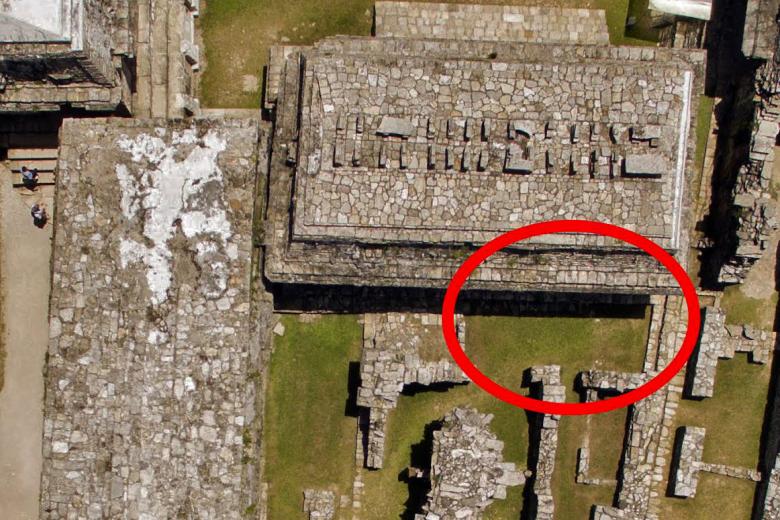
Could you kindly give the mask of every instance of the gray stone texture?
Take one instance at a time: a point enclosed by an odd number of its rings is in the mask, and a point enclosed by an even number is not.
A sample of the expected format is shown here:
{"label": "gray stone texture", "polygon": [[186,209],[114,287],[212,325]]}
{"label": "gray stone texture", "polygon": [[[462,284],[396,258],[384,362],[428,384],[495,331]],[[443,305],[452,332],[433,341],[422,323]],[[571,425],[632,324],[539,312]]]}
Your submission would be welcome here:
{"label": "gray stone texture", "polygon": [[744,27],[742,51],[745,56],[767,60],[772,60],[776,50],[778,31],[777,24],[775,19],[780,8],[779,0],[748,0]]}
{"label": "gray stone texture", "polygon": [[336,497],[334,492],[325,490],[305,489],[304,494],[303,511],[308,513],[308,520],[331,520],[335,517],[336,505]]}
{"label": "gray stone texture", "polygon": [[[655,520],[659,518],[659,498],[658,488],[665,477],[664,470],[671,457],[671,438],[676,410],[682,391],[678,378],[650,396],[639,401],[629,408],[629,422],[618,480],[620,484],[616,504],[594,506],[594,518],[599,520],[640,519]],[[682,297],[657,297],[653,298],[651,322],[643,372],[639,374],[593,371],[583,374],[582,382],[596,387],[586,391],[589,401],[604,393],[623,392],[634,389],[664,368],[678,351],[686,329]]]}
{"label": "gray stone texture", "polygon": [[706,430],[700,427],[696,427],[686,426],[681,428],[678,433],[681,437],[680,441],[679,458],[676,462],[676,469],[674,473],[674,485],[673,490],[675,496],[686,498],[692,498],[695,496],[698,483],[698,479],[699,465],[702,458],[704,447],[704,441]]}
{"label": "gray stone texture", "polygon": [[505,6],[379,1],[375,5],[375,33],[379,37],[424,38],[540,42],[582,44],[609,44],[609,35],[604,11],[593,9],[575,9],[548,7]]}
{"label": "gray stone texture", "polygon": [[[534,499],[532,509],[535,520],[553,520],[555,509],[552,491],[552,478],[554,473],[558,439],[559,415],[543,414],[538,422],[540,428],[537,461],[534,471],[532,488]],[[565,401],[565,386],[561,384],[560,373],[560,366],[555,365],[531,367],[529,381],[535,398],[542,400],[561,403]]]}
{"label": "gray stone texture", "polygon": [[113,112],[123,108],[141,117],[177,117],[195,114],[199,108],[195,96],[195,74],[199,61],[199,52],[195,36],[194,18],[197,14],[197,3],[177,0],[47,0],[44,5],[28,0],[13,0],[0,5],[6,34],[0,33],[0,112],[56,111],[67,107],[96,112]]}
{"label": "gray stone texture", "polygon": [[256,120],[195,121],[172,123],[124,119],[65,120],[63,125],[58,174],[48,360],[46,382],[41,515],[47,518],[238,518],[254,499],[252,438],[255,421],[255,386],[250,379],[259,347],[255,324],[269,321],[252,313],[250,298],[251,235],[258,134]]}
{"label": "gray stone texture", "polygon": [[726,283],[740,283],[750,268],[767,250],[771,234],[778,227],[777,204],[771,197],[770,188],[773,169],[775,141],[780,123],[780,55],[777,51],[778,43],[778,11],[779,5],[777,0],[749,0],[744,31],[743,52],[746,56],[763,60],[755,73],[755,93],[751,140],[745,160],[737,172],[732,205],[734,250],[723,264],[719,276],[720,281]]}
{"label": "gray stone texture", "polygon": [[522,485],[525,481],[523,474],[517,470],[514,463],[502,461],[504,445],[488,427],[494,416],[483,414],[472,408],[457,408],[444,417],[442,429],[433,432],[433,449],[430,474],[431,486],[427,502],[423,507],[423,513],[415,516],[416,520],[441,520],[446,519],[479,520],[487,507],[497,499],[505,499],[507,487]]}
{"label": "gray stone texture", "polygon": [[[545,218],[590,218],[624,225],[650,236],[673,252],[687,243],[685,173],[689,164],[689,97],[699,84],[703,54],[688,51],[443,40],[331,38],[289,54],[278,79],[275,148],[266,243],[269,247],[266,275],[275,282],[289,282],[444,286],[470,244],[484,242],[501,232]],[[581,235],[550,235],[518,245],[535,255],[497,254],[472,276],[474,287],[594,291],[607,286],[610,292],[673,292],[678,284],[645,254],[593,255],[591,249],[629,251],[621,242]],[[663,156],[670,166],[669,174],[656,179],[623,177],[620,172],[623,158],[634,150]],[[415,131],[407,138],[376,135],[383,117],[398,117],[412,122]],[[529,174],[505,173],[507,151],[514,146],[520,153],[510,155],[534,164]],[[299,92],[299,66],[304,65],[304,90]],[[423,255],[415,247],[423,242],[430,246]],[[499,58],[485,60],[493,51]]]}
{"label": "gray stone texture", "polygon": [[737,352],[748,353],[750,362],[764,364],[768,362],[774,349],[775,339],[775,334],[746,325],[725,325],[725,313],[720,309],[708,306],[704,310],[702,319],[703,323],[701,337],[697,348],[690,360],[688,370],[693,370],[693,374],[689,377],[688,392],[691,397],[701,398],[713,396],[718,359],[732,359]]}
{"label": "gray stone texture", "polygon": [[[412,384],[427,386],[437,383],[467,383],[468,379],[450,357],[441,335],[441,316],[436,314],[419,314],[388,313],[384,314],[366,314],[364,318],[364,336],[360,370],[361,383],[357,395],[357,405],[369,410],[365,459],[366,467],[379,469],[383,466],[386,421],[391,410],[395,408],[404,386]],[[465,341],[465,321],[459,316],[456,325],[461,346]]]}

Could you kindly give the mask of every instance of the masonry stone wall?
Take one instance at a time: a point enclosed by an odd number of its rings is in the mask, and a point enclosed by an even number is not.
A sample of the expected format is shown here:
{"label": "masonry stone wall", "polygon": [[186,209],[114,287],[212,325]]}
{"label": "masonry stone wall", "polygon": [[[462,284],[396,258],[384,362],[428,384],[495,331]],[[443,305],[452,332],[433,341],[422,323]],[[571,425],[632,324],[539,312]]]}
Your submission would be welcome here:
{"label": "masonry stone wall", "polygon": [[[687,196],[683,186],[692,158],[692,139],[687,139],[692,114],[679,103],[701,82],[703,55],[688,51],[443,40],[332,38],[305,49],[281,49],[285,64],[277,66],[274,146],[266,240],[268,252],[265,274],[274,282],[443,287],[473,245],[531,220],[529,207],[541,208],[544,219],[557,217],[614,219],[649,234],[672,250],[686,248]],[[610,292],[674,292],[678,284],[645,255],[601,253],[609,251],[629,252],[620,243],[575,235],[547,237],[519,247],[534,250],[534,255],[497,254],[471,277],[475,288],[522,290],[563,290],[597,292],[601,286]],[[639,114],[641,92],[655,84],[651,78],[662,62],[676,86],[660,81],[656,104],[686,113],[682,118]],[[621,84],[611,99],[601,99],[606,85],[573,86],[579,67],[610,70],[622,63],[608,75]],[[539,104],[528,105],[525,116],[507,112],[520,81],[538,97]],[[653,178],[658,160],[675,166],[674,174]],[[647,171],[634,180],[622,175],[625,166]],[[562,81],[551,85],[546,70],[562,72]],[[548,108],[572,102],[566,115]],[[442,79],[435,89],[422,77]],[[507,171],[528,162],[526,173]],[[464,66],[473,78],[455,77]],[[402,78],[402,69],[421,76]],[[529,93],[519,104],[536,99]],[[545,67],[552,55],[557,65]],[[567,163],[576,174],[564,173]]]}
{"label": "masonry stone wall", "polygon": [[479,40],[495,40],[592,44],[609,44],[609,35],[604,11],[593,9],[574,9],[547,7],[505,6],[379,1],[375,3],[375,34],[379,37],[428,38]]}

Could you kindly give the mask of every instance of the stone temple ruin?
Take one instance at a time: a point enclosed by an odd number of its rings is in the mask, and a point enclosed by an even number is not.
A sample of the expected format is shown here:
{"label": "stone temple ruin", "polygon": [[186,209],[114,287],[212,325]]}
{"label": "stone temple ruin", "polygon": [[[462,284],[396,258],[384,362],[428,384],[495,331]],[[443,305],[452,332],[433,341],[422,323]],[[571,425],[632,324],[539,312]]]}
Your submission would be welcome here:
{"label": "stone temple ruin", "polygon": [[[644,233],[674,254],[687,249],[688,191],[693,151],[691,97],[702,89],[704,53],[690,50],[609,47],[589,31],[536,42],[549,26],[551,16],[496,7],[482,9],[486,17],[523,18],[539,30],[499,31],[500,41],[479,41],[479,27],[464,22],[466,14],[448,17],[440,33],[454,36],[444,40],[417,39],[442,8],[403,4],[412,24],[391,24],[386,35],[382,14],[399,6],[381,4],[374,38],[328,38],[310,47],[287,47],[272,52],[266,100],[273,106],[275,121],[266,232],[267,255],[264,274],[274,283],[371,285],[443,287],[462,259],[464,249],[524,224],[551,218],[583,218],[608,221]],[[493,255],[471,278],[470,287],[490,289],[660,293],[675,291],[675,280],[655,261],[624,244],[590,236],[568,234],[539,237],[515,246],[518,251]],[[560,10],[555,22],[580,20],[579,11]],[[588,17],[599,33],[608,34],[603,18]]]}
{"label": "stone temple ruin", "polygon": [[[373,37],[333,36],[309,45],[277,45],[270,50],[262,113],[203,111],[197,101],[198,48],[194,20],[200,10],[196,0],[42,0],[10,0],[0,4],[0,111],[21,122],[33,112],[58,113],[55,224],[41,488],[42,518],[267,518],[262,454],[264,397],[275,297],[286,291],[400,289],[435,295],[473,248],[510,229],[551,218],[592,219],[621,225],[653,239],[688,268],[693,237],[700,215],[694,204],[696,103],[705,85],[706,51],[682,46],[637,47],[610,46],[605,13],[601,10],[377,2]],[[614,501],[592,505],[592,519],[659,519],[662,483],[670,482],[675,497],[694,498],[701,471],[759,482],[755,518],[780,519],[780,458],[772,445],[761,470],[712,464],[703,460],[704,429],[688,425],[675,432],[675,414],[680,398],[712,398],[718,359],[749,351],[753,363],[772,363],[775,336],[744,325],[726,325],[717,300],[704,308],[704,331],[686,374],[629,409],[619,473],[613,480],[588,478],[588,447],[580,448],[577,483],[615,487]],[[651,314],[644,364],[638,372],[583,371],[577,378],[583,401],[603,399],[640,386],[670,363],[684,333],[686,313],[674,279],[656,261],[620,242],[579,234],[539,236],[493,256],[473,274],[467,288],[508,302],[524,291],[546,304],[582,293],[614,302],[648,303]],[[558,518],[553,488],[560,416],[533,416],[535,459],[528,470],[503,461],[503,442],[488,428],[492,417],[464,407],[449,411],[435,432],[430,470],[411,471],[432,485],[417,519],[476,519],[511,486],[528,486],[524,513],[529,518]],[[363,314],[364,333],[357,396],[356,464],[383,472],[388,417],[408,388],[469,383],[439,344],[439,316],[422,311],[400,312],[389,306]],[[743,56],[759,61],[748,160],[738,168],[724,205],[731,213],[717,272],[721,281],[738,282],[767,248],[776,223],[768,189],[777,119],[777,0],[748,0]],[[361,482],[356,478],[352,498],[324,488],[295,490],[309,519],[360,517]],[[567,391],[559,366],[530,367],[527,380],[532,396],[563,402]],[[459,339],[465,345],[465,320],[457,316]]]}
{"label": "stone temple ruin", "polygon": [[[383,465],[386,421],[391,410],[396,407],[398,399],[404,387],[411,384],[422,385],[467,383],[468,379],[442,348],[438,337],[441,323],[441,315],[410,315],[393,313],[389,314],[366,314],[364,326],[364,339],[360,375],[361,384],[357,396],[357,405],[366,410],[366,442],[365,467],[380,469]],[[461,344],[465,343],[465,329],[461,318],[456,326]]]}

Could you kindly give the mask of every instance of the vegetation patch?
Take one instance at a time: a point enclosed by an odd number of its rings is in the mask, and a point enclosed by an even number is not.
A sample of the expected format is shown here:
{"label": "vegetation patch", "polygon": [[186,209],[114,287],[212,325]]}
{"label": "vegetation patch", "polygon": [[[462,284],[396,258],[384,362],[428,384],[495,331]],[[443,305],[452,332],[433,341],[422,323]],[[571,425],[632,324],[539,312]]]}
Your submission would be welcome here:
{"label": "vegetation patch", "polygon": [[[205,46],[205,69],[201,79],[200,100],[206,108],[256,108],[260,105],[263,74],[263,67],[267,64],[269,47],[279,43],[306,45],[330,35],[349,35],[366,36],[371,34],[373,19],[373,0],[299,0],[292,2],[281,0],[221,0],[208,2],[200,21],[201,32]],[[467,3],[530,5],[605,9],[611,43],[618,45],[655,45],[646,31],[635,28],[626,35],[625,25],[629,10],[629,0],[475,0]],[[461,3],[465,0],[438,0],[443,2]],[[641,14],[641,6],[633,8]]]}
{"label": "vegetation patch", "polygon": [[775,316],[775,310],[778,304],[778,296],[777,292],[773,292],[770,298],[766,299],[762,298],[752,298],[744,294],[739,285],[734,285],[725,289],[721,302],[721,306],[726,312],[726,323],[737,325],[748,324],[761,329],[768,330],[772,330]]}
{"label": "vegetation patch", "polygon": [[756,486],[754,483],[706,473],[700,473],[696,496],[694,498],[684,499],[665,497],[661,499],[661,518],[684,520],[740,519],[749,518]]}
{"label": "vegetation patch", "polygon": [[698,99],[698,104],[696,116],[696,144],[694,162],[694,170],[697,177],[701,177],[705,157],[707,142],[710,134],[712,113],[715,99],[705,95],[701,95]]}
{"label": "vegetation patch", "polygon": [[507,388],[516,389],[520,387],[521,375],[518,371],[537,364],[557,364],[562,366],[562,380],[567,387],[567,398],[574,403],[579,397],[574,391],[574,380],[578,372],[595,368],[606,370],[641,371],[644,357],[649,320],[649,312],[645,310],[643,318],[612,318],[472,317],[467,320],[467,333],[466,350],[472,360],[480,370]]}
{"label": "vegetation patch", "polygon": [[[579,396],[571,389],[577,371],[598,366],[605,369],[641,370],[648,325],[648,317],[631,319],[501,317],[471,316],[466,318],[466,351],[479,369],[508,388],[520,389],[524,369],[541,364],[562,364],[568,399],[575,402]],[[363,518],[374,520],[393,518],[412,518],[411,513],[421,499],[404,477],[406,468],[426,463],[425,429],[457,406],[471,406],[495,416],[491,428],[505,444],[504,457],[522,469],[528,466],[527,457],[529,426],[526,412],[498,400],[472,384],[402,396],[388,423],[384,470],[364,472]],[[585,417],[566,417],[562,421],[555,485],[562,500],[562,518],[585,518],[592,503],[610,503],[614,489],[607,487],[575,486],[576,448],[582,445]],[[615,473],[619,461],[621,444],[604,449],[605,445],[623,436],[625,413],[623,409],[598,418],[598,427],[616,431],[605,443],[594,446],[592,463],[602,471]],[[506,520],[519,518],[522,505],[522,488],[509,488],[507,500],[496,501],[486,512],[486,520]]]}
{"label": "vegetation patch", "polygon": [[301,323],[296,316],[282,316],[281,320],[285,327],[285,336],[275,338],[274,352],[270,361],[264,433],[265,445],[265,475],[269,483],[268,496],[269,518],[302,519],[302,493],[305,488],[331,488],[338,496],[351,493],[355,462],[356,418],[347,415],[350,377],[350,363],[359,362],[362,339],[362,329],[355,316],[329,315],[310,323]]}
{"label": "vegetation patch", "polygon": [[[705,462],[725,464],[756,469],[759,459],[759,446],[766,403],[771,369],[769,365],[747,364],[746,354],[737,354],[734,359],[718,361],[715,379],[715,387],[713,397],[699,401],[681,400],[676,416],[676,426],[699,426],[707,429],[705,440],[703,458]],[[748,509],[732,518],[748,516]]]}
{"label": "vegetation patch", "polygon": [[575,481],[577,465],[577,450],[586,443],[586,439],[590,439],[590,466],[589,477],[594,478],[614,478],[619,467],[622,445],[622,440],[625,435],[625,408],[592,416],[590,425],[587,416],[572,416],[562,417],[559,428],[559,439],[556,457],[556,466],[552,481],[552,489],[557,511],[561,512],[560,518],[583,519],[590,518],[590,512],[593,505],[611,505],[615,491],[615,486],[600,486],[579,484]]}

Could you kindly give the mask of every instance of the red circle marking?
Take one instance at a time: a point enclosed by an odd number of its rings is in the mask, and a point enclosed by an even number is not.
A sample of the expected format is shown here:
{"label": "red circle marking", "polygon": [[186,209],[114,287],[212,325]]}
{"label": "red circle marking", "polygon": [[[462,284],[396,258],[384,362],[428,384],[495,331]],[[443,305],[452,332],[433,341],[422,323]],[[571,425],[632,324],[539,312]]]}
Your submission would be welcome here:
{"label": "red circle marking", "polygon": [[[480,248],[467,258],[455,273],[447,288],[442,308],[442,328],[445,341],[452,356],[471,381],[489,393],[505,402],[524,409],[545,414],[570,415],[582,415],[606,412],[633,404],[659,390],[666,384],[683,368],[693,351],[698,339],[701,322],[698,296],[692,282],[683,268],[673,257],[657,244],[644,236],[616,225],[586,220],[554,220],[533,224],[515,229],[497,237]],[[687,305],[688,317],[686,333],[680,349],[667,367],[640,387],[623,394],[603,400],[583,403],[559,403],[526,397],[497,383],[480,371],[469,359],[459,342],[455,328],[454,316],[457,299],[463,285],[474,270],[493,254],[510,245],[528,238],[562,232],[571,232],[601,235],[617,239],[635,246],[656,259],[674,276],[680,286]]]}

